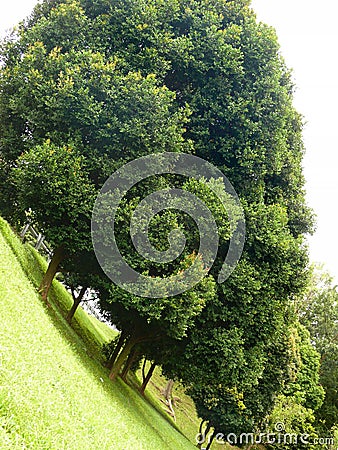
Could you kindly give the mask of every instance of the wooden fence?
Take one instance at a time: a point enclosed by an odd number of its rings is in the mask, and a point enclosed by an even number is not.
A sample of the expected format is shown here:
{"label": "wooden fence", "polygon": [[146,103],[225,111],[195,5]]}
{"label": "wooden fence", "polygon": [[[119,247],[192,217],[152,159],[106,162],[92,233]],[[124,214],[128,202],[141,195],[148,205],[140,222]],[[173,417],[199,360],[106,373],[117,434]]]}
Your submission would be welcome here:
{"label": "wooden fence", "polygon": [[28,222],[21,231],[20,236],[24,243],[26,241],[31,242],[34,248],[47,256],[49,262],[52,257],[53,251],[45,240],[45,237],[40,233]]}

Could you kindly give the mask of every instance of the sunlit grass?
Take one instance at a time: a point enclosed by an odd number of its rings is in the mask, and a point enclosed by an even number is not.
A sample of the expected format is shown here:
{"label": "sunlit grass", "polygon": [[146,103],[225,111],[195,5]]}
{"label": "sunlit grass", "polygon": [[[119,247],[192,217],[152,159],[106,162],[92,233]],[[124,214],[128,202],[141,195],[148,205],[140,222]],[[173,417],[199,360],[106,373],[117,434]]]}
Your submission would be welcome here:
{"label": "sunlit grass", "polygon": [[[175,414],[175,421],[168,413],[168,409],[164,402],[163,391],[168,381],[162,374],[160,368],[157,366],[145,392],[146,399],[164,414],[171,423],[184,433],[184,435],[188,437],[191,442],[195,443],[201,420],[198,417],[194,403],[190,397],[185,392],[185,388],[179,383],[175,381],[172,394],[173,402],[173,406]],[[234,450],[238,447],[232,447],[228,445],[218,443],[214,441],[211,447],[211,450],[228,450],[231,448]],[[136,374],[140,384],[142,377],[142,372],[140,368]],[[146,373],[150,366],[150,363],[147,361],[146,368]]]}
{"label": "sunlit grass", "polygon": [[[101,449],[131,450],[194,449],[193,445],[179,433],[148,403],[129,387],[119,381],[113,385],[109,380],[107,371],[88,353],[87,340],[95,349],[104,340],[109,338],[110,331],[80,310],[76,320],[77,328],[87,325],[84,342],[66,323],[57,308],[46,309],[37,293],[36,287],[40,280],[39,263],[34,251],[27,246],[22,246],[19,240],[12,235],[6,223],[0,219],[0,274],[0,449],[20,449],[45,450],[60,449],[71,450],[86,449],[90,450]],[[63,287],[55,282],[53,295],[57,296],[62,311],[71,305],[61,305],[72,300]],[[31,282],[26,278],[29,271]]]}

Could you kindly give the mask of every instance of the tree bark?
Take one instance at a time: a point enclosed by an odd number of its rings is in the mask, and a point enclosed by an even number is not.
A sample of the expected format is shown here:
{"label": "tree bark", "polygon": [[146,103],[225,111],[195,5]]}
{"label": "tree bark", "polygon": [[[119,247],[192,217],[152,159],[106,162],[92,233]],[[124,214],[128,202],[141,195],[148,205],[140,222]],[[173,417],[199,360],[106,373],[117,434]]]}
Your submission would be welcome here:
{"label": "tree bark", "polygon": [[132,349],[137,342],[134,338],[130,338],[125,344],[110,372],[110,373],[109,377],[111,381],[115,381],[117,378],[123,365]]}
{"label": "tree bark", "polygon": [[164,396],[167,401],[171,400],[172,396],[172,391],[174,383],[174,381],[173,380],[169,380],[164,390],[163,389],[163,394]]}
{"label": "tree bark", "polygon": [[69,324],[70,324],[74,315],[84,296],[87,290],[87,287],[82,287],[77,297],[73,294],[73,304],[70,310],[67,315],[66,319]]}
{"label": "tree bark", "polygon": [[134,362],[139,354],[137,350],[137,346],[134,346],[129,354],[129,355],[123,369],[121,374],[121,378],[125,381],[128,373]]}
{"label": "tree bark", "polygon": [[122,350],[119,354],[110,372],[109,378],[113,381],[115,381],[120,372],[121,369],[129,354],[134,346],[143,342],[146,342],[152,339],[152,337],[148,335],[142,336],[136,330],[125,342]]}
{"label": "tree bark", "polygon": [[175,411],[174,411],[172,403],[172,393],[174,382],[172,379],[170,379],[167,384],[164,390],[163,389],[163,394],[166,399],[166,403],[168,406],[170,414],[174,419],[176,423],[176,420]]}
{"label": "tree bark", "polygon": [[148,359],[144,358],[142,366],[142,384],[145,380],[146,376],[145,371],[147,360]]}
{"label": "tree bark", "polygon": [[52,284],[54,278],[58,270],[60,264],[65,257],[65,253],[64,248],[60,245],[54,252],[51,260],[49,264],[46,272],[44,275],[40,285],[39,290],[43,300],[50,306],[47,299],[48,297],[49,290]]}
{"label": "tree bark", "polygon": [[144,377],[142,385],[140,389],[140,393],[144,396],[145,390],[153,374],[156,367],[156,364],[153,362],[150,367],[148,372],[146,376]]}
{"label": "tree bark", "polygon": [[126,339],[127,335],[127,333],[126,332],[122,330],[120,334],[119,339],[117,343],[113,353],[106,365],[107,368],[111,370],[112,369],[116,359],[119,354]]}

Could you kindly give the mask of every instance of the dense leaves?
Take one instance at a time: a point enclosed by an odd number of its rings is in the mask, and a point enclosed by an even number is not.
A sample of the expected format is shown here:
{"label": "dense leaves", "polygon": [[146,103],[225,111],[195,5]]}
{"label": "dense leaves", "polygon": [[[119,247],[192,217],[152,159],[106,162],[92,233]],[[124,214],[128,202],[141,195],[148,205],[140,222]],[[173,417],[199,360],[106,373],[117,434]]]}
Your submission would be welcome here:
{"label": "dense leaves", "polygon": [[[243,256],[234,273],[223,285],[216,286],[215,280],[228,249],[229,222],[206,188],[191,180],[149,180],[124,199],[120,209],[118,227],[120,243],[125,256],[140,271],[159,278],[177,272],[195,259],[194,246],[198,238],[194,225],[183,215],[172,209],[156,216],[150,228],[150,239],[158,250],[166,250],[168,229],[188,230],[188,245],[178,265],[148,265],[133,251],[126,226],[137,203],[149,190],[173,184],[196,194],[205,202],[218,220],[221,238],[217,259],[208,276],[195,288],[175,298],[164,296],[156,302],[130,295],[111,284],[102,274],[92,282],[111,318],[122,331],[124,347],[117,362],[114,378],[132,347],[152,338],[152,344],[143,353],[162,365],[171,378],[182,379],[196,403],[199,415],[218,431],[244,431],[260,425],[287,379],[287,368],[291,360],[289,333],[292,317],[290,305],[302,292],[307,281],[307,253],[303,236],[313,228],[311,214],[305,203],[301,163],[303,152],[301,118],[292,105],[292,85],[289,72],[281,58],[275,31],[257,22],[248,1],[184,0],[83,0],[75,1],[45,0],[19,29],[18,35],[3,45],[0,81],[0,168],[3,199],[0,203],[3,212],[10,216],[9,205],[15,204],[20,213],[31,207],[32,215],[55,246],[64,246],[73,257],[68,266],[83,276],[95,269],[81,267],[82,251],[90,253],[89,220],[94,195],[114,169],[134,158],[155,152],[174,151],[194,152],[218,166],[229,178],[240,196],[246,217],[247,233]],[[313,408],[318,394],[309,392],[307,401]],[[307,362],[315,359],[308,348]]]}
{"label": "dense leaves", "polygon": [[316,413],[316,417],[318,428],[324,432],[331,430],[337,424],[338,408],[338,363],[337,359],[338,349],[338,297],[337,288],[334,284],[330,275],[321,268],[313,268],[312,278],[307,292],[303,300],[299,305],[299,312],[302,322],[310,332],[311,339],[316,349],[321,356],[320,381],[325,391],[324,401],[321,407]]}
{"label": "dense leaves", "polygon": [[67,246],[67,254],[91,249],[89,232],[90,228],[90,214],[96,195],[95,187],[88,177],[84,159],[73,144],[61,147],[55,146],[48,141],[43,145],[34,147],[20,156],[17,161],[17,165],[12,174],[18,195],[18,202],[24,211],[33,207],[29,215],[31,220],[38,224],[52,246],[56,247],[62,244]]}

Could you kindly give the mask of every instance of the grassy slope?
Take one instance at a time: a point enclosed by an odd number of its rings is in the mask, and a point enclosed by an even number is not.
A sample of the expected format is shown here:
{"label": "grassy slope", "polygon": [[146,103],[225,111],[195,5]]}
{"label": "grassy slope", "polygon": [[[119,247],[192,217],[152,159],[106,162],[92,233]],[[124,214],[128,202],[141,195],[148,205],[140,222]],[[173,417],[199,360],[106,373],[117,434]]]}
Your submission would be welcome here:
{"label": "grassy slope", "polygon": [[[193,442],[195,441],[199,426],[201,420],[197,417],[196,409],[194,404],[190,397],[186,394],[183,386],[176,382],[174,385],[172,396],[174,401],[173,403],[175,414],[175,422],[168,414],[166,405],[163,403],[164,399],[162,392],[167,383],[167,379],[161,375],[161,369],[157,367],[151,380],[147,387],[145,395],[149,402],[162,412],[171,422],[175,426],[180,430]],[[211,447],[211,450],[227,450],[231,449],[236,450],[236,447],[214,441]],[[138,385],[142,378],[142,374],[141,369],[137,371]],[[149,369],[151,363],[147,362],[146,371]]]}
{"label": "grassy slope", "polygon": [[[14,238],[11,230],[6,222],[0,219],[0,229],[8,244],[12,249],[26,275],[36,288],[39,286],[43,274],[47,268],[47,261],[36,250],[29,245],[22,245],[20,241]],[[90,316],[79,307],[72,322],[72,326],[85,342],[87,349],[97,357],[101,357],[101,347],[104,342],[109,342],[117,333],[94,317]],[[73,301],[71,296],[61,283],[54,281],[49,295],[53,303],[58,305],[58,309],[54,312],[58,315],[60,310],[64,317],[71,307]]]}
{"label": "grassy slope", "polygon": [[[185,435],[193,442],[194,442],[197,433],[200,420],[198,420],[194,404],[190,398],[184,393],[184,388],[175,382],[173,390],[174,407],[176,422],[172,419],[170,419],[173,424],[177,425],[179,429],[183,430]],[[168,409],[164,403],[163,404],[164,399],[162,392],[168,382],[161,374],[160,368],[156,368],[153,376],[146,390],[146,398],[151,402],[164,411]],[[140,381],[142,377],[141,369],[136,373]],[[147,362],[146,371],[149,369],[151,363]]]}
{"label": "grassy slope", "polygon": [[[86,345],[65,322],[58,310],[47,310],[42,304],[35,287],[40,275],[36,263],[36,254],[28,247],[22,246],[17,238],[13,236],[7,225],[0,218],[0,299],[0,449],[75,449],[153,450],[172,449],[194,449],[193,445],[184,437],[174,430],[162,416],[129,387],[119,382],[111,384],[106,371],[86,352],[87,343],[95,350],[105,338],[109,338],[110,331],[80,310],[77,319],[78,326],[83,320],[91,330],[85,336]],[[53,296],[67,298],[61,286],[55,282]],[[29,271],[32,282],[28,281],[25,271]]]}

